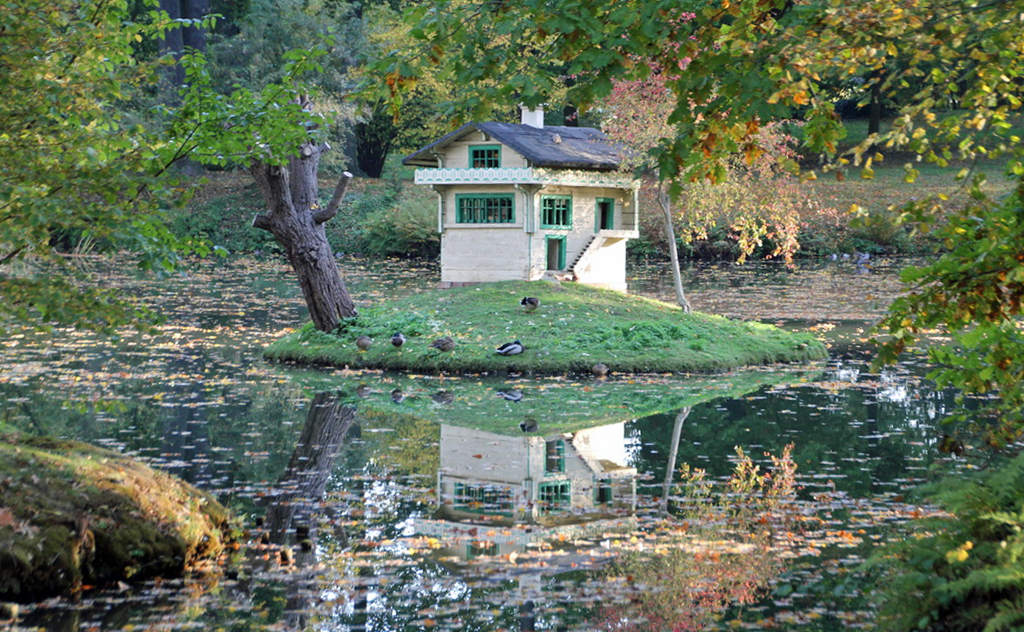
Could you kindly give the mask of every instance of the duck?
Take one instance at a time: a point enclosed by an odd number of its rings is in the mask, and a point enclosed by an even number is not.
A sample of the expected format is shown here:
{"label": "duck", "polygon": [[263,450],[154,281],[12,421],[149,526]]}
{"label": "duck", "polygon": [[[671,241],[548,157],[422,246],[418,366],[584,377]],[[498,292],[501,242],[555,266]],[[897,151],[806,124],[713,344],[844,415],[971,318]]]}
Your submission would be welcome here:
{"label": "duck", "polygon": [[535,310],[539,307],[539,299],[535,297],[524,297],[519,303],[524,307],[526,312],[531,312]]}
{"label": "duck", "polygon": [[394,347],[399,348],[407,341],[405,335],[400,332],[395,332],[391,338],[391,343]]}
{"label": "duck", "polygon": [[356,339],[355,343],[357,347],[360,351],[367,351],[371,346],[373,341],[370,337],[365,335],[361,335]]}
{"label": "duck", "polygon": [[538,431],[538,425],[537,421],[531,418],[528,418],[518,424],[521,431],[525,433]]}
{"label": "duck", "polygon": [[496,349],[496,353],[500,355],[514,355],[522,353],[524,349],[524,345],[518,340],[503,344]]}
{"label": "duck", "polygon": [[521,402],[524,396],[522,390],[499,390],[497,393],[498,396],[508,401],[515,403]]}
{"label": "duck", "polygon": [[430,396],[431,400],[438,404],[445,405],[451,404],[454,400],[454,395],[450,392],[445,390],[441,390],[436,393]]}
{"label": "duck", "polygon": [[429,345],[431,348],[435,348],[445,352],[451,351],[455,346],[455,342],[453,338],[449,336],[443,337],[435,340]]}
{"label": "duck", "polygon": [[401,404],[405,399],[406,397],[403,391],[399,388],[396,388],[391,391],[390,396],[392,401],[397,404]]}
{"label": "duck", "polygon": [[609,372],[608,366],[603,363],[596,363],[591,370],[593,375],[597,377],[602,378],[607,376]]}

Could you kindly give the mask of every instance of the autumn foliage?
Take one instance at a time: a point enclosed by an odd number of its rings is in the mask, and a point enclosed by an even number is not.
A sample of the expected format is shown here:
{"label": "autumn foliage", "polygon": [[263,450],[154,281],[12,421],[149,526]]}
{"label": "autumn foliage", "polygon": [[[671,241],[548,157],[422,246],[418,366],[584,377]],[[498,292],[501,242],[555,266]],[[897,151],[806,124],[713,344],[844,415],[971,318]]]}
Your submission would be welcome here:
{"label": "autumn foliage", "polygon": [[705,471],[684,467],[681,472],[682,483],[670,501],[670,512],[661,528],[676,531],[677,535],[655,549],[627,554],[609,570],[609,580],[623,583],[627,597],[620,603],[604,607],[598,617],[600,630],[624,632],[703,630],[729,606],[753,603],[763,596],[771,578],[783,570],[783,561],[772,546],[773,531],[789,523],[795,489],[795,466],[789,445],[778,458],[770,455],[774,465],[771,472],[763,473],[741,449],[737,449],[737,462],[733,473],[721,490],[705,478]]}

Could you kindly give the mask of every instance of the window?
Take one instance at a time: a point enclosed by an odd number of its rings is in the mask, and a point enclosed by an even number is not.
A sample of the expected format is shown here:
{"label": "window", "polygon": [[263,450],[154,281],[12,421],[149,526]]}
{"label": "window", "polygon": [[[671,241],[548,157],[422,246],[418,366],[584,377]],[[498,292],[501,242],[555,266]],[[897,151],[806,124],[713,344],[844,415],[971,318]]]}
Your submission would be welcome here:
{"label": "window", "polygon": [[511,516],[513,512],[513,496],[510,490],[498,487],[481,485],[471,485],[456,483],[454,491],[454,507],[462,510],[485,514]]}
{"label": "window", "polygon": [[542,217],[541,220],[541,228],[572,228],[572,200],[571,196],[543,196],[541,202]]}
{"label": "window", "polygon": [[610,479],[598,479],[595,490],[595,502],[599,504],[607,504],[612,502],[614,498],[612,484]]}
{"label": "window", "polygon": [[614,200],[609,198],[597,198],[595,210],[596,230],[612,230],[614,227]]}
{"label": "window", "polygon": [[514,219],[514,194],[496,194],[492,195],[456,195],[457,215],[457,223],[512,223]]}
{"label": "window", "polygon": [[570,509],[571,504],[571,483],[567,481],[563,482],[542,483],[539,487],[539,494],[540,506],[542,513],[549,513],[557,511]]}
{"label": "window", "polygon": [[475,146],[470,148],[470,164],[471,168],[496,168],[500,167],[500,145],[488,145],[484,146]]}
{"label": "window", "polygon": [[546,441],[546,457],[545,472],[565,472],[565,443],[561,440]]}

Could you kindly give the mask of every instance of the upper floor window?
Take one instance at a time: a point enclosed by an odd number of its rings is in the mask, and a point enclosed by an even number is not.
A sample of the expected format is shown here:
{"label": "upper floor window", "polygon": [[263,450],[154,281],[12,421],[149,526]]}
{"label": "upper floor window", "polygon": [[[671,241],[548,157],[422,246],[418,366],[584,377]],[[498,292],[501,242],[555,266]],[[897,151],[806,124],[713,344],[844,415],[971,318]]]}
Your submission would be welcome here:
{"label": "upper floor window", "polygon": [[456,221],[460,223],[512,223],[514,219],[514,194],[469,195],[456,195],[457,214]]}
{"label": "upper floor window", "polygon": [[558,195],[551,196],[542,196],[541,203],[541,209],[542,213],[541,222],[541,228],[572,228],[572,196]]}
{"label": "upper floor window", "polygon": [[474,146],[470,148],[470,168],[499,168],[501,163],[500,159],[501,145],[481,145],[479,146]]}

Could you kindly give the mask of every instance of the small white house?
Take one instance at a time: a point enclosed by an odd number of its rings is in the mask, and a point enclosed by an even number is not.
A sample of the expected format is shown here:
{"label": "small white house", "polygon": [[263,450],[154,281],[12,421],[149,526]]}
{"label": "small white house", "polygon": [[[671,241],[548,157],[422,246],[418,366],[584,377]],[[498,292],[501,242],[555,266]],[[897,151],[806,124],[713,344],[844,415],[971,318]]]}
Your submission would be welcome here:
{"label": "small white house", "polygon": [[638,184],[630,174],[618,172],[619,155],[603,133],[593,128],[544,125],[543,110],[524,110],[521,124],[489,122],[467,124],[404,159],[402,164],[421,167],[415,171],[415,184],[431,186],[438,196],[438,229],[441,235],[441,281],[444,286],[507,280],[535,280],[547,277],[568,278],[593,286],[626,290],[626,240],[638,237],[637,214]]}

